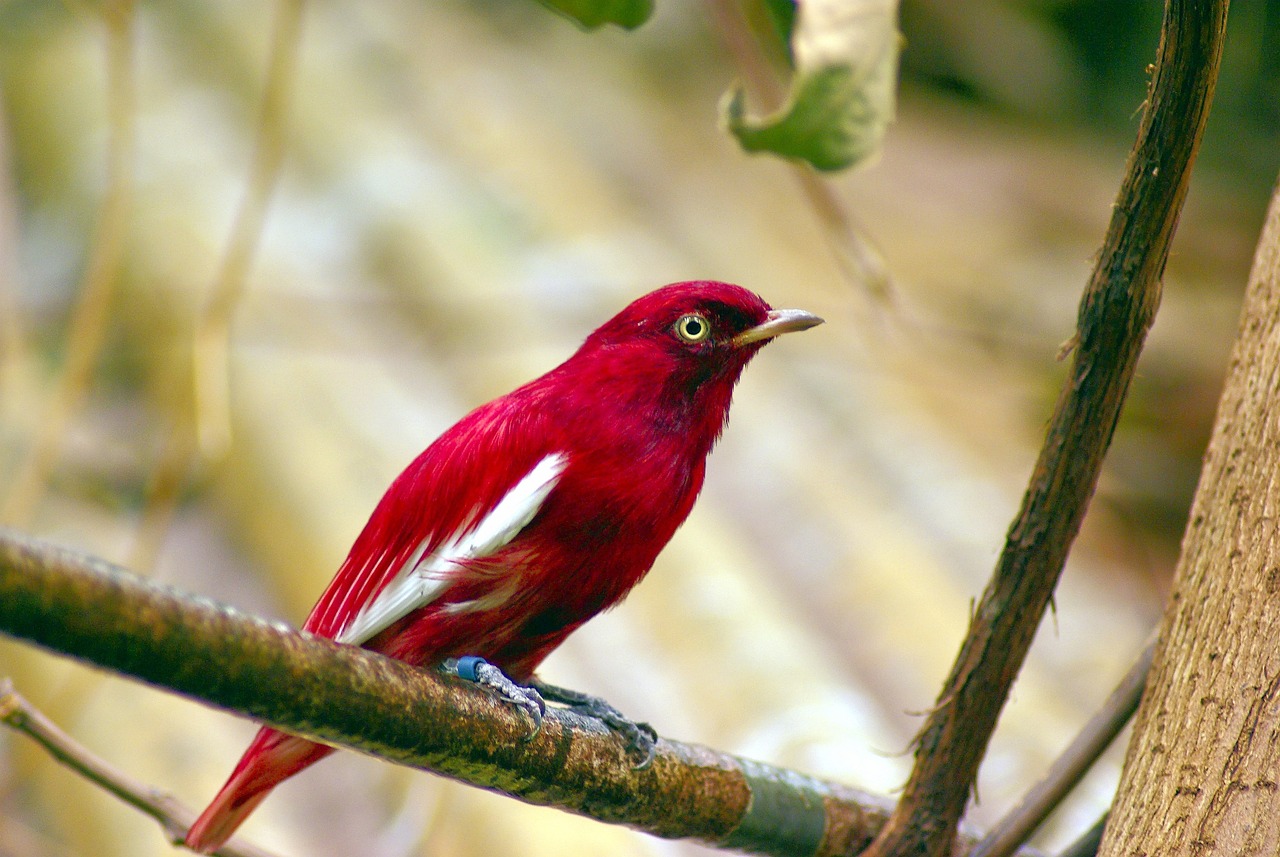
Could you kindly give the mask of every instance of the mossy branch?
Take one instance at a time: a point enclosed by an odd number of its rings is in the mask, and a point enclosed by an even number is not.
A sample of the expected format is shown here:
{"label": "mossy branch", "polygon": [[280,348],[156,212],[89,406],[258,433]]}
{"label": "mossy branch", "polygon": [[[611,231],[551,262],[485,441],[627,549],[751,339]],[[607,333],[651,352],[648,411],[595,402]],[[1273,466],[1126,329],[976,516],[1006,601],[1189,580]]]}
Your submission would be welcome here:
{"label": "mossy branch", "polygon": [[344,646],[143,580],[109,563],[11,531],[0,529],[0,632],[315,740],[354,749],[538,804],[553,806],[606,822],[622,824],[665,838],[691,838],[714,845],[765,854],[854,855],[870,842],[888,814],[887,802],[850,788],[697,746],[661,739],[652,765],[634,768],[620,739],[597,722],[552,708],[536,736],[524,716],[475,686],[353,647]]}

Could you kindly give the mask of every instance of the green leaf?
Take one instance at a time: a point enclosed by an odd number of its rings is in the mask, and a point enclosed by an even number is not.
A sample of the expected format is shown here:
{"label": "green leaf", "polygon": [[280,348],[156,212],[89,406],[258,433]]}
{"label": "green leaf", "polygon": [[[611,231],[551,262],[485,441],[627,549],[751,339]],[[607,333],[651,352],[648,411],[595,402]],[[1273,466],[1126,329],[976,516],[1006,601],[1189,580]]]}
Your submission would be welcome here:
{"label": "green leaf", "polygon": [[805,161],[821,171],[835,171],[859,164],[878,152],[885,132],[894,117],[900,38],[896,27],[897,0],[809,0],[801,5],[792,41],[797,68],[786,105],[774,115],[758,119],[747,116],[744,93],[739,86],[731,90],[722,104],[726,126],[747,152],[767,151],[786,158]]}
{"label": "green leaf", "polygon": [[797,12],[795,0],[763,0],[763,5],[768,19],[777,37],[786,47],[787,58],[790,64],[794,67],[794,58],[791,54],[790,46]]}
{"label": "green leaf", "polygon": [[543,5],[572,20],[586,30],[594,30],[605,24],[614,24],[625,29],[634,29],[647,21],[653,12],[653,0],[539,0]]}

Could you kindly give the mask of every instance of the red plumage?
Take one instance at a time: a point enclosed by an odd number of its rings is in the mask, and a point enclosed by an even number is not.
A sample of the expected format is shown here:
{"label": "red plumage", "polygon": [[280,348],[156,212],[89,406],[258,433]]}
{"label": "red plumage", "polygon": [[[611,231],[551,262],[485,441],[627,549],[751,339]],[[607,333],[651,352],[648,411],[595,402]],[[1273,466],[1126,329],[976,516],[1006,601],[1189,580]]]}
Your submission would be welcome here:
{"label": "red plumage", "polygon": [[[757,294],[717,281],[672,284],[638,299],[592,333],[570,359],[539,378],[472,411],[424,450],[392,483],[302,627],[311,633],[364,646],[415,665],[435,664],[450,656],[479,655],[522,684],[570,633],[598,612],[619,602],[643,576],[688,514],[702,485],[706,458],[727,420],[732,390],[748,360],[773,336],[821,323],[819,318],[797,310],[772,310]],[[218,848],[276,784],[332,752],[332,748],[262,728],[224,786],[187,835],[188,846],[207,853]]]}

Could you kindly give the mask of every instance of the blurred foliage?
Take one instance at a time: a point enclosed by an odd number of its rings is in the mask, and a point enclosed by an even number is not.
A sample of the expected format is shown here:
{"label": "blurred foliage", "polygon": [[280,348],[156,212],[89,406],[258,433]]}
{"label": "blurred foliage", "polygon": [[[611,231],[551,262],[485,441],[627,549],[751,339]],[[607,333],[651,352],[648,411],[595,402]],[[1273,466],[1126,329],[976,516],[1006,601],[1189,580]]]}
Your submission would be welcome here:
{"label": "blurred foliage", "polygon": [[789,33],[789,54],[795,66],[787,102],[776,114],[758,119],[746,115],[744,88],[739,85],[728,93],[723,108],[725,125],[747,152],[767,152],[808,163],[821,172],[833,172],[861,164],[878,154],[887,128],[894,118],[898,84],[899,38],[895,0],[813,0],[798,14],[798,25],[771,11],[771,19],[780,32]]}
{"label": "blurred foliage", "polygon": [[[961,4],[943,0],[903,0],[901,25],[907,40],[902,66],[904,85],[941,90],[1025,121],[1060,127],[1079,127],[1082,123],[1127,144],[1136,125],[1161,24],[1162,4],[1145,0],[977,0]],[[1211,167],[1236,181],[1255,207],[1264,204],[1280,161],[1280,0],[1239,0],[1231,5],[1225,54],[1202,156]]]}
{"label": "blurred foliage", "polygon": [[653,0],[540,0],[545,6],[564,15],[587,29],[594,29],[607,24],[613,24],[628,29],[633,29],[648,20],[653,10]]}
{"label": "blurred foliage", "polygon": [[[1127,141],[1135,125],[1160,24],[1161,4],[1139,0],[980,0],[962,5],[945,0],[903,0],[900,26],[905,38],[901,69],[904,87],[935,89],[1029,122],[1077,127],[1083,122],[1108,135]],[[1205,151],[1213,166],[1255,188],[1259,198],[1274,177],[1280,120],[1280,0],[1239,0],[1232,6],[1227,47]],[[14,59],[43,53],[75,7],[32,0],[8,0],[0,5],[0,47]],[[589,28],[608,23],[634,28],[649,18],[653,5],[648,2],[543,2]],[[759,6],[773,30],[760,35],[785,57],[793,20],[791,0],[768,0]],[[498,21],[510,27],[546,27],[545,15],[519,4],[483,3]],[[17,176],[65,174],[67,153],[46,149]],[[189,57],[211,72],[227,67],[206,39],[191,43]],[[5,87],[15,127],[42,118],[42,111],[22,109],[20,85]],[[190,19],[193,33],[213,21],[191,4],[175,4],[175,9]],[[665,68],[670,77],[679,68]]]}

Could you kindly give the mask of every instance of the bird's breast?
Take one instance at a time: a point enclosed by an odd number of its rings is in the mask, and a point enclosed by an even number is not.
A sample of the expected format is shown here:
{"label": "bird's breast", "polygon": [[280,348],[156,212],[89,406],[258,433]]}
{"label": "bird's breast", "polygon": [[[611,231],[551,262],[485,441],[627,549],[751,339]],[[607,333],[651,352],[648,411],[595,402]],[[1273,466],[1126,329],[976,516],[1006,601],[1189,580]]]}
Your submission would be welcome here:
{"label": "bird's breast", "polygon": [[704,469],[702,458],[692,459],[657,444],[626,444],[609,450],[594,450],[569,463],[562,480],[544,508],[545,523],[558,539],[598,564],[611,567],[624,577],[639,580],[688,514],[702,485]]}

